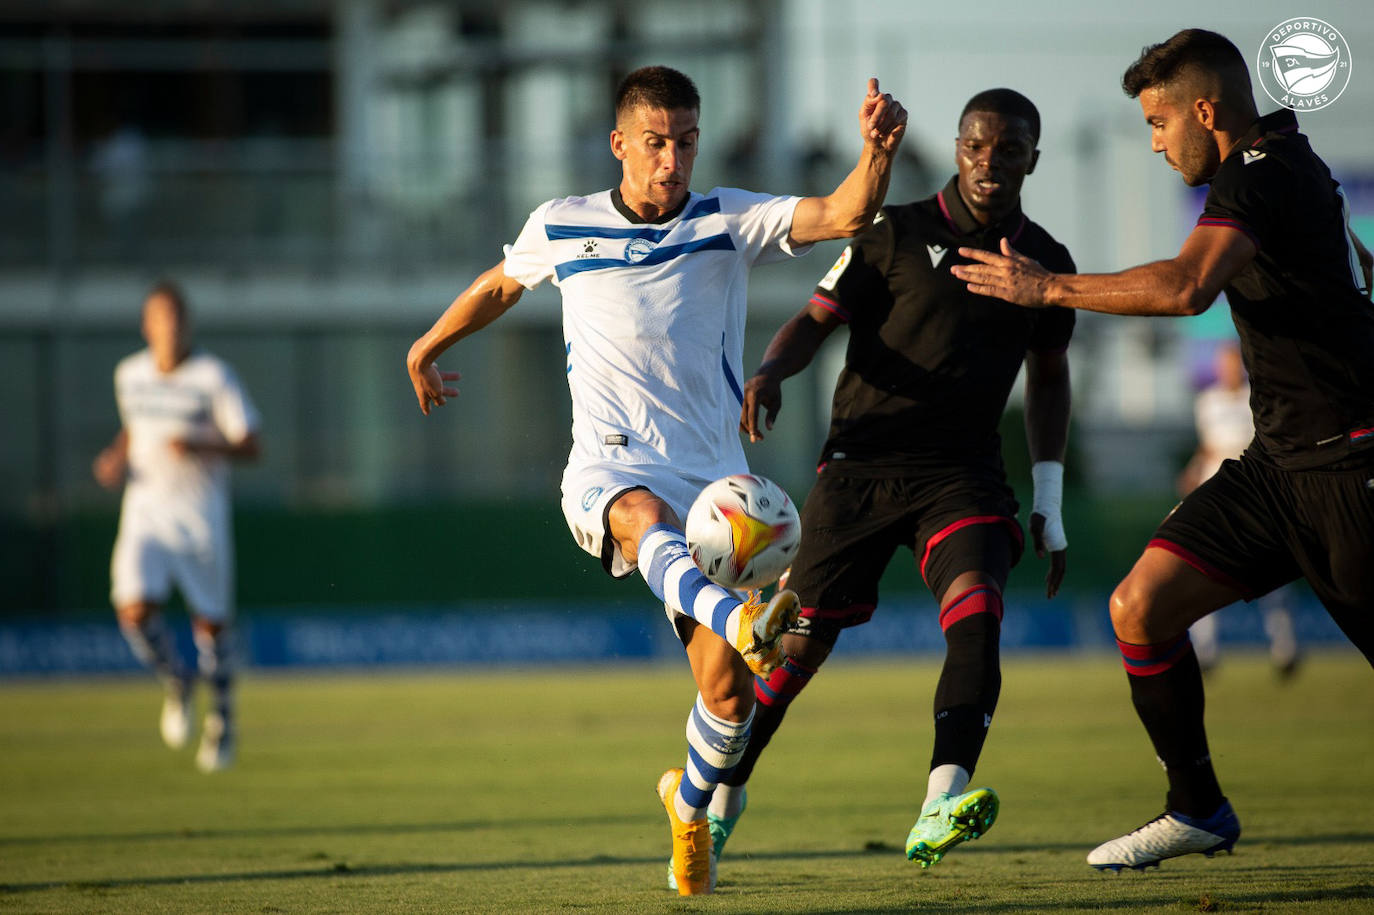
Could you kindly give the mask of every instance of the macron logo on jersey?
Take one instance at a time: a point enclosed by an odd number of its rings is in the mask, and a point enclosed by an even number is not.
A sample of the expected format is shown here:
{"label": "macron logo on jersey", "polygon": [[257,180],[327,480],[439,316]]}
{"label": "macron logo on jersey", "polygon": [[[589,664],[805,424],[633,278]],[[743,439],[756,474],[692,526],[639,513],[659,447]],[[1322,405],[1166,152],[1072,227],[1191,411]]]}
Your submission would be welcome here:
{"label": "macron logo on jersey", "polygon": [[936,245],[927,245],[927,248],[931,262],[933,268],[938,266],[948,249],[944,246]]}
{"label": "macron logo on jersey", "polygon": [[1247,149],[1243,151],[1243,164],[1248,165],[1261,160],[1265,158],[1267,154],[1264,151],[1255,149]]}

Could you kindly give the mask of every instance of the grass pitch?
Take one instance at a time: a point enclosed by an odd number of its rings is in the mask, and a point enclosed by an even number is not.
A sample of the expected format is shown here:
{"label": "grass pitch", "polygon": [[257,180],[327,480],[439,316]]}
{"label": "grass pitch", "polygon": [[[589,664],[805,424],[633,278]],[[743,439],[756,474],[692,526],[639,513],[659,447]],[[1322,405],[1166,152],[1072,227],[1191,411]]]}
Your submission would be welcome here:
{"label": "grass pitch", "polygon": [[684,722],[693,693],[685,666],[507,672],[245,677],[241,696],[242,742],[238,768],[212,777],[194,771],[191,751],[168,752],[157,738],[158,689],[143,678],[0,684],[0,912],[795,912],[1084,912],[1089,911],[1374,912],[1374,676],[1352,650],[1312,657],[1293,683],[1279,684],[1260,658],[1229,654],[1209,684],[1208,716],[1216,765],[1244,826],[1235,856],[1177,858],[1148,873],[1100,874],[1083,863],[1091,846],[1143,823],[1161,808],[1165,782],[1132,711],[1120,663],[1104,655],[1007,659],[1001,707],[975,782],[997,788],[1003,807],[995,829],[926,872],[903,858],[902,846],[923,794],[936,662],[833,661],[799,700],[752,782],[750,807],[729,847],[715,897],[682,900],[663,889],[668,830],[652,788],[662,769],[682,763]]}

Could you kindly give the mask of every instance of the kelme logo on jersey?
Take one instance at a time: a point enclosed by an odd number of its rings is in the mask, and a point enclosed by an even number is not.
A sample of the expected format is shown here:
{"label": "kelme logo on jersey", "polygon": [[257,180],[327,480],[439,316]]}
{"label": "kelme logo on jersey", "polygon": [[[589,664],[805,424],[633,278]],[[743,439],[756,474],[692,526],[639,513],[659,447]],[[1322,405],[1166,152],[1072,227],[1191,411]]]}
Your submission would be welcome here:
{"label": "kelme logo on jersey", "polygon": [[1352,65],[1350,47],[1339,31],[1322,20],[1310,17],[1297,17],[1281,23],[1271,30],[1260,43],[1256,64],[1256,72],[1265,91],[1278,105],[1297,111],[1318,110],[1336,101],[1350,81]]}
{"label": "kelme logo on jersey", "polygon": [[595,486],[585,491],[581,500],[581,504],[584,511],[590,510],[595,503],[597,499],[603,491],[603,487]]}
{"label": "kelme logo on jersey", "polygon": [[653,243],[643,238],[634,238],[627,243],[624,252],[624,259],[629,263],[634,264],[643,261],[654,249]]}

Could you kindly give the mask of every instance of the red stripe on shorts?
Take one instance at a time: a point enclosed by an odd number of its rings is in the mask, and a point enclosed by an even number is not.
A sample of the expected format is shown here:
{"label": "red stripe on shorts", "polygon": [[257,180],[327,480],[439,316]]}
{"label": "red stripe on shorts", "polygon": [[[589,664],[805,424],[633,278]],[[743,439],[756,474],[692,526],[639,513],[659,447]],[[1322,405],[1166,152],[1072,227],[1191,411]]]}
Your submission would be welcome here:
{"label": "red stripe on shorts", "polygon": [[925,574],[927,564],[934,547],[954,533],[966,527],[978,524],[1001,523],[1007,525],[1012,532],[1015,540],[1020,544],[1022,536],[1019,526],[1011,519],[1005,516],[997,515],[988,516],[973,516],[959,520],[940,530],[928,540],[919,566],[923,581],[930,586]]}
{"label": "red stripe on shorts", "polygon": [[1238,591],[1244,599],[1250,600],[1257,596],[1256,591],[1233,578],[1178,544],[1165,539],[1156,537],[1150,540],[1146,547],[1161,549],[1176,556],[1206,576],[1219,583]]}

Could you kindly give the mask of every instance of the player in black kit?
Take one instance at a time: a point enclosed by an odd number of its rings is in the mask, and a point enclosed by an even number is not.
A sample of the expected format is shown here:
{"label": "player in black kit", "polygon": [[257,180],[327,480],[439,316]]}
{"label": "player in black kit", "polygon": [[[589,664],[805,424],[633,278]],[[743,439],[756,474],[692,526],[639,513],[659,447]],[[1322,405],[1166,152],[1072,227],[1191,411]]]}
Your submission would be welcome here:
{"label": "player in black kit", "polygon": [[846,249],[803,310],[779,330],[745,389],[741,426],[756,441],[772,426],[781,403],[781,382],[809,365],[827,335],[843,324],[850,328],[846,364],[834,392],[831,424],[814,486],[802,510],[802,541],[787,584],[802,598],[801,620],[784,638],[785,662],[767,679],[756,680],[756,712],[750,745],[733,778],[716,792],[736,802],[713,819],[718,851],[737,818],[749,773],[792,701],[827,657],[844,628],[867,622],[877,605],[879,579],[899,545],[913,552],[927,586],[937,598],[948,652],[935,695],[935,734],[926,801],[907,842],[907,856],[929,867],[955,845],[986,832],[998,813],[997,795],[988,788],[968,789],[1000,692],[999,643],[1003,588],[1023,549],[1017,502],[1006,483],[997,426],[1023,361],[1026,366],[1026,432],[1037,481],[1031,527],[1034,550],[1051,558],[1046,592],[1053,597],[1064,577],[1066,544],[1059,509],[1070,402],[1067,348],[1075,321],[1071,310],[1028,311],[968,291],[947,272],[961,246],[994,246],[1006,236],[1062,272],[1075,269],[1067,250],[1020,211],[1020,188],[1038,159],[1039,113],[1027,98],[1009,89],[993,89],[971,98],[961,115],[955,153],[958,173],[937,195],[911,204],[885,207],[871,228]]}
{"label": "player in black kit", "polygon": [[1240,598],[1252,599],[1303,576],[1351,641],[1374,661],[1374,312],[1368,299],[1373,258],[1350,230],[1340,189],[1287,109],[1258,118],[1244,58],[1230,41],[1212,31],[1187,30],[1145,50],[1122,79],[1127,95],[1139,98],[1153,145],[1190,185],[1211,184],[1202,215],[1176,257],[1108,275],[1061,276],[1003,242],[1001,255],[969,249],[974,264],[952,269],[972,290],[1027,306],[1063,306],[1117,314],[1174,315],[1201,313],[1225,290],[1251,381],[1256,436],[1247,450],[1187,497],[1161,524],[1142,556],[1111,597],[1111,616],[1131,687],[1133,703],[1168,774],[1166,813],[1091,852],[1087,862],[1101,869],[1143,868],[1184,853],[1229,850],[1240,835],[1240,825],[1214,774],[1203,723],[1204,687],[1186,629],[1193,621]]}

